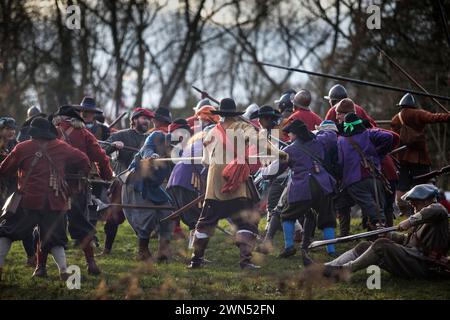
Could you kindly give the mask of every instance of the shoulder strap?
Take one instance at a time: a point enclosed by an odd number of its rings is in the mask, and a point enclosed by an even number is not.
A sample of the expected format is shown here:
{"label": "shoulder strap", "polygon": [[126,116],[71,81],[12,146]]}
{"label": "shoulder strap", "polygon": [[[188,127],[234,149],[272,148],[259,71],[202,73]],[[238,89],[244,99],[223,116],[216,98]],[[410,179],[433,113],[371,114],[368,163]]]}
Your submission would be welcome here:
{"label": "shoulder strap", "polygon": [[65,132],[60,126],[59,129],[62,135],[63,140],[67,142],[68,143],[70,143],[70,141],[69,137],[72,132],[73,132],[74,128],[73,127],[69,127]]}
{"label": "shoulder strap", "polygon": [[401,125],[404,125],[404,122],[401,114],[401,110],[398,114]]}
{"label": "shoulder strap", "polygon": [[372,162],[368,160],[360,146],[353,140],[351,136],[348,136],[347,138],[350,143],[360,156],[363,162],[366,167],[370,167],[372,169],[374,168]]}
{"label": "shoulder strap", "polygon": [[298,143],[299,148],[310,157],[315,161],[319,163],[330,175],[332,170],[324,163],[324,160],[320,158],[312,152],[309,148],[302,144]]}
{"label": "shoulder strap", "polygon": [[[23,186],[25,187],[27,184],[32,172],[38,161],[38,160],[42,158],[44,153],[44,149],[46,149],[47,143],[45,143],[41,145],[40,144],[38,152],[37,150],[31,163],[30,169],[28,170],[25,176]],[[19,190],[19,192],[23,192],[23,190]]]}

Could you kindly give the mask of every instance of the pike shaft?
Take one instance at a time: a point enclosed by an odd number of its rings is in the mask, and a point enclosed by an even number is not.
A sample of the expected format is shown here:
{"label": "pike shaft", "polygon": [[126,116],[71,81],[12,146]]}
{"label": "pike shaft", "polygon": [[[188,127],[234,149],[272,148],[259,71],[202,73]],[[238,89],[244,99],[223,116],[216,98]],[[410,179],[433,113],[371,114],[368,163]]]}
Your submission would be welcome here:
{"label": "pike shaft", "polygon": [[264,66],[272,67],[276,68],[290,71],[303,73],[315,76],[318,76],[342,81],[346,81],[357,84],[370,86],[388,90],[393,91],[405,93],[406,92],[417,95],[439,99],[443,100],[450,101],[450,97],[433,94],[429,93],[425,93],[421,91],[411,90],[409,89],[392,86],[362,80],[346,77],[328,74],[310,71],[302,69],[287,67],[282,66],[269,63],[261,62],[257,62]]}

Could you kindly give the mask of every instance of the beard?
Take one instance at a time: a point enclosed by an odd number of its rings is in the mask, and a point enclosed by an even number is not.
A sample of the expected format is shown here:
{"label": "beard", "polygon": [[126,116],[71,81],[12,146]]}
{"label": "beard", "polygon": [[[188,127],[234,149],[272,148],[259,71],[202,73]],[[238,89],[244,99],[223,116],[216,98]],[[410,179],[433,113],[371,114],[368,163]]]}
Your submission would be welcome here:
{"label": "beard", "polygon": [[149,125],[147,124],[137,123],[136,126],[136,130],[141,133],[146,133],[148,130],[149,129]]}

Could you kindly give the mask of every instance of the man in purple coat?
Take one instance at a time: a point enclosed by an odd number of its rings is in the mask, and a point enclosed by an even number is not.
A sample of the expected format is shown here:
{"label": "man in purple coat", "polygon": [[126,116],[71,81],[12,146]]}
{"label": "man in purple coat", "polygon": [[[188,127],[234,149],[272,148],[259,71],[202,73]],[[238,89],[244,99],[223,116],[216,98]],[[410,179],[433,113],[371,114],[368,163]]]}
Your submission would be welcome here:
{"label": "man in purple coat", "polygon": [[[292,144],[283,150],[289,155],[287,162],[292,171],[292,180],[289,187],[288,200],[288,205],[281,215],[282,222],[285,240],[285,248],[279,257],[286,258],[295,254],[296,250],[294,246],[294,229],[295,220],[305,216],[304,230],[302,244],[302,250],[306,250],[311,242],[311,237],[313,232],[315,216],[311,209],[314,209],[318,214],[318,219],[317,224],[319,229],[323,230],[326,239],[334,238],[334,229],[336,225],[336,221],[335,214],[332,207],[332,195],[334,190],[335,180],[326,170],[323,165],[323,161],[326,152],[336,145],[337,139],[337,134],[333,131],[319,131],[316,136],[308,130],[305,124],[299,120],[295,120],[283,129],[289,134]],[[334,247],[326,248],[330,253],[334,253]]]}
{"label": "man in purple coat", "polygon": [[[206,177],[207,173],[200,161],[180,161],[175,166],[171,173],[166,189],[170,196],[175,207],[179,209],[188,204],[200,196],[204,192],[206,185]],[[180,154],[182,158],[195,157],[202,157],[203,153],[203,144],[202,135],[196,135],[187,142],[181,141],[176,145],[181,147]],[[193,240],[193,234],[195,230],[195,226],[200,215],[202,202],[199,202],[198,206],[194,206],[187,210],[181,215],[181,219],[188,227],[190,231],[190,237],[189,246]],[[169,134],[174,137],[176,142],[178,141],[175,130],[183,130],[187,133],[191,133],[186,121],[186,125],[179,126]],[[173,129],[173,126],[168,128]]]}
{"label": "man in purple coat", "polygon": [[382,183],[378,178],[378,173],[381,168],[381,161],[386,154],[393,149],[393,136],[388,132],[375,129],[368,130],[361,119],[354,113],[349,113],[345,117],[343,134],[338,138],[338,161],[342,168],[342,187],[346,189],[351,198],[361,207],[363,217],[368,218],[368,230],[376,228],[378,224],[383,224],[385,220],[384,211],[384,188]]}

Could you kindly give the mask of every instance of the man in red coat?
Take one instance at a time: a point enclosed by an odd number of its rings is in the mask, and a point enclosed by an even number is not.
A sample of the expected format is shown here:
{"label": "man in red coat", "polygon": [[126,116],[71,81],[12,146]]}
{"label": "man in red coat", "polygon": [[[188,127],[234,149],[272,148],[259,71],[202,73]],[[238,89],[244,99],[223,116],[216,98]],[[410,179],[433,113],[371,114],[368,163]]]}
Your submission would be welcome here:
{"label": "man in red coat", "polygon": [[307,127],[309,131],[315,130],[315,126],[319,126],[321,124],[322,120],[317,114],[310,110],[309,106],[311,102],[311,95],[309,91],[304,89],[302,89],[296,93],[292,101],[294,109],[294,113],[289,117],[287,122],[290,123],[295,120],[299,120],[303,122]]}
{"label": "man in red coat", "polygon": [[[99,173],[100,178],[107,181],[112,179],[112,171],[109,160],[105,152],[99,145],[95,136],[84,127],[84,123],[81,117],[73,106],[62,106],[54,116],[53,122],[57,127],[59,138],[86,154],[91,162],[95,165]],[[73,190],[72,205],[68,213],[68,229],[71,237],[79,242],[86,258],[89,274],[97,275],[101,272],[96,263],[94,257],[94,252],[91,243],[96,232],[95,227],[89,222],[88,211],[88,186],[85,179],[82,179],[76,170],[70,170],[69,174],[76,174],[75,179],[70,182],[77,182],[71,186]]]}
{"label": "man in red coat", "polygon": [[430,171],[431,162],[427,146],[427,141],[425,131],[427,124],[446,122],[450,122],[450,113],[432,113],[424,110],[417,107],[414,97],[409,93],[405,94],[397,105],[400,109],[399,113],[392,118],[391,125],[392,130],[400,135],[401,143],[408,146],[407,149],[398,153],[397,157],[400,162],[400,177],[398,189],[396,197],[398,206],[402,214],[408,215],[413,213],[412,208],[408,203],[402,200],[402,196],[409,190],[416,185],[413,180],[414,176],[426,174]]}
{"label": "man in red coat", "polygon": [[37,118],[32,121],[29,131],[32,139],[18,144],[0,165],[0,177],[6,177],[18,174],[18,188],[23,196],[18,211],[5,219],[0,225],[0,277],[5,258],[10,249],[12,241],[23,239],[33,232],[35,225],[39,227],[41,244],[40,248],[46,255],[51,252],[58,266],[62,280],[67,279],[65,254],[64,249],[67,242],[65,227],[65,212],[69,207],[69,193],[64,180],[66,166],[70,165],[86,175],[90,168],[89,160],[85,154],[62,141],[57,139],[57,132],[54,126],[47,120],[43,118]]}
{"label": "man in red coat", "polygon": [[[328,95],[323,98],[329,101],[330,107],[325,117],[325,120],[331,120],[337,123],[340,121],[337,121],[336,106],[342,99],[349,98],[346,90],[341,84],[337,84],[331,88]],[[360,105],[354,104],[355,112],[359,118],[368,120],[373,127],[376,127],[376,123],[366,112]]]}

